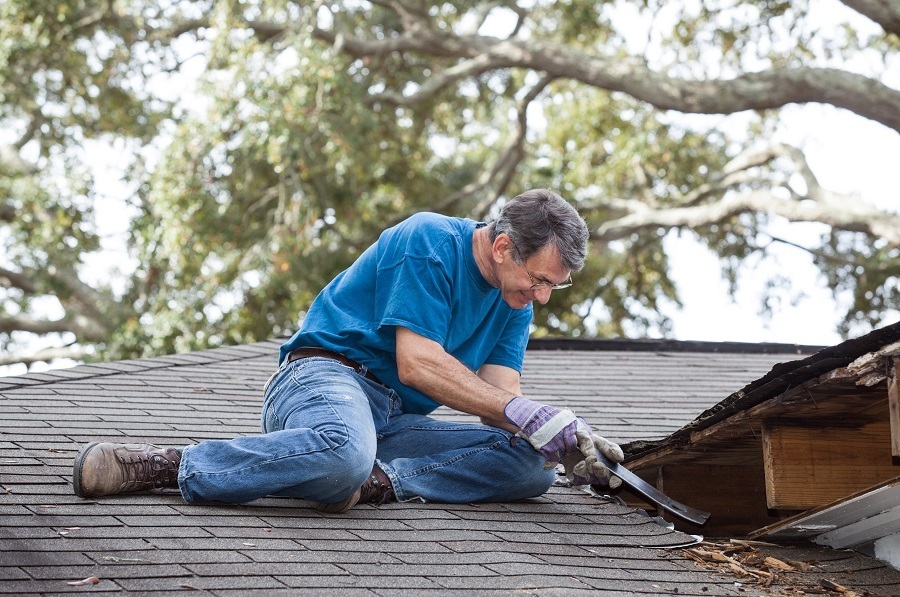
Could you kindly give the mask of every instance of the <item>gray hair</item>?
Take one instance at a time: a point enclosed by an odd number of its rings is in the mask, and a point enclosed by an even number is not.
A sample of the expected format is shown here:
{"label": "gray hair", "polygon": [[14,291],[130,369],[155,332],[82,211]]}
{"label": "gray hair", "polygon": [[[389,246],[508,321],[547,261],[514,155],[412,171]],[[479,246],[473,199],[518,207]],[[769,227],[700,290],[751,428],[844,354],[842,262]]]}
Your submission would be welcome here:
{"label": "gray hair", "polygon": [[587,252],[588,230],[586,222],[571,205],[555,192],[545,189],[538,189],[525,192],[515,197],[503,206],[497,219],[490,226],[489,237],[492,243],[500,234],[508,234],[517,253],[514,257],[518,263],[525,261],[545,247],[552,244],[557,249],[561,265],[571,271],[580,271],[583,267]]}

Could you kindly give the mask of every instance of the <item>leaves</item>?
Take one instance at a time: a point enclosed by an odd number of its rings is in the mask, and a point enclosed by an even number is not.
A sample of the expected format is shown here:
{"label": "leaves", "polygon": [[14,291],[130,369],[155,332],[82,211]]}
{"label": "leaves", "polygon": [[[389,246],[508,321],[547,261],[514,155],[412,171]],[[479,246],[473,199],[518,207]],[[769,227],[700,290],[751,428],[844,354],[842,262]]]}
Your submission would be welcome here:
{"label": "leaves", "polygon": [[84,586],[97,585],[102,581],[98,578],[93,576],[77,581],[71,581],[66,583],[67,585],[72,586]]}
{"label": "leaves", "polygon": [[[836,293],[851,299],[842,333],[875,325],[899,306],[895,218],[882,210],[844,218],[840,207],[853,199],[821,189],[802,158],[771,142],[779,127],[776,108],[788,101],[828,101],[889,124],[900,119],[891,90],[878,85],[898,47],[891,36],[860,32],[855,20],[832,30],[814,25],[813,4],[767,0],[663,2],[444,2],[418,12],[398,3],[334,3],[317,9],[281,0],[89,3],[60,0],[42,4],[13,0],[0,7],[0,123],[8,135],[0,138],[0,349],[20,354],[25,330],[53,330],[70,355],[100,359],[147,356],[257,340],[291,332],[321,287],[347,266],[388,226],[419,210],[483,219],[506,198],[531,187],[551,186],[576,203],[594,232],[590,259],[573,286],[536,310],[534,334],[615,335],[665,334],[672,327],[659,308],[680,299],[670,275],[665,239],[671,232],[690,234],[721,258],[723,274],[734,286],[744,266],[784,241],[769,234],[772,220],[824,221],[822,241],[804,245]],[[85,264],[107,241],[97,223],[105,218],[103,177],[92,149],[106,144],[126,161],[119,190],[134,214],[127,227],[127,258],[138,265],[108,285],[95,282]],[[839,69],[862,52],[871,59],[868,79],[851,78]],[[675,110],[741,115],[684,118]],[[769,281],[774,294],[791,279],[782,275]],[[794,208],[813,205],[823,208],[808,217]]]}

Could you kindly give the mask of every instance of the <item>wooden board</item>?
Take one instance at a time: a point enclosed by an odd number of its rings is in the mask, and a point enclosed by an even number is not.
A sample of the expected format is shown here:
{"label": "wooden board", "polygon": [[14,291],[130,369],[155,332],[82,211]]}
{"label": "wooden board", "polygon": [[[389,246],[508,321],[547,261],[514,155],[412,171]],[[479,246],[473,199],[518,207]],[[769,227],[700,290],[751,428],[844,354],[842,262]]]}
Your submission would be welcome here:
{"label": "wooden board", "polygon": [[891,441],[891,453],[894,458],[900,458],[900,359],[894,359],[893,364],[894,375],[889,379],[888,390],[888,394],[890,417]]}
{"label": "wooden board", "polygon": [[839,420],[830,421],[829,426],[800,421],[768,420],[763,422],[763,452],[767,506],[772,509],[793,510],[804,510],[824,505],[897,476],[900,467],[893,466],[890,424],[886,415],[882,421],[869,422],[859,426],[846,419],[842,426]]}
{"label": "wooden board", "polygon": [[[672,522],[678,530],[712,536],[744,535],[754,529],[777,522],[780,518],[779,513],[767,511],[763,467],[760,460],[756,465],[738,466],[716,465],[668,465],[661,467],[651,467],[635,472],[670,497],[688,505],[711,513],[709,520],[702,527],[687,523],[661,510],[654,513]],[[629,506],[653,510],[649,505],[624,490],[621,495]]]}

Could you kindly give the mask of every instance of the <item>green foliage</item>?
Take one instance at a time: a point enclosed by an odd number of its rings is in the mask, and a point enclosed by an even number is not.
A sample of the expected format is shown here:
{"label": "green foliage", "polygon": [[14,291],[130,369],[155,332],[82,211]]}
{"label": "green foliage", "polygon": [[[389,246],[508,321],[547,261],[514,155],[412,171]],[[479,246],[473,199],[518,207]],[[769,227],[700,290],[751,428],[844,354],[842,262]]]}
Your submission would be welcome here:
{"label": "green foliage", "polygon": [[857,233],[833,231],[823,237],[823,251],[816,255],[817,266],[827,275],[828,283],[837,298],[842,293],[851,295],[853,303],[848,310],[849,315],[841,325],[841,332],[847,336],[856,329],[866,329],[876,325],[881,321],[884,311],[897,310],[900,293],[900,248],[881,241],[872,242],[864,235]]}
{"label": "green foliage", "polygon": [[[313,31],[317,25],[370,43],[399,39],[427,23],[427,33],[444,39],[471,33],[481,1],[407,2],[408,14],[394,9],[402,3],[333,2],[317,7],[283,0],[181,1],[8,0],[0,5],[0,130],[0,149],[9,146],[20,161],[0,159],[0,269],[29,274],[30,284],[0,283],[0,342],[12,340],[17,316],[35,313],[48,296],[58,299],[68,318],[87,317],[105,330],[102,339],[72,327],[75,340],[96,345],[95,359],[145,356],[262,339],[290,332],[321,287],[356,258],[386,226],[422,209],[481,219],[506,197],[531,187],[553,187],[575,202],[594,230],[627,214],[635,202],[654,210],[715,203],[729,193],[779,186],[791,169],[777,162],[757,166],[758,178],[693,196],[694,191],[717,180],[730,160],[758,140],[772,137],[777,113],[750,115],[747,134],[731,136],[710,120],[687,122],[622,93],[558,77],[534,98],[527,112],[529,128],[518,154],[508,149],[519,133],[521,103],[543,73],[525,68],[483,68],[413,102],[410,96],[467,61],[465,37],[458,50],[351,51]],[[649,63],[659,74],[704,79],[792,65],[834,64],[863,52],[896,53],[896,35],[862,37],[850,24],[834,32],[819,31],[809,22],[807,2],[708,0],[693,3],[502,0],[491,13],[509,29],[518,22],[522,38],[609,58],[624,66]],[[535,335],[620,335],[669,332],[671,323],[659,314],[662,303],[678,303],[663,240],[673,227],[661,226],[594,242],[586,268],[575,276],[578,283],[536,310]],[[876,242],[866,233],[833,231],[818,249],[816,262],[834,289],[854,296],[846,325],[874,325],[884,313],[897,308],[897,246]],[[113,289],[90,282],[80,285],[52,272],[79,272],[101,242],[96,223],[97,176],[90,153],[93,141],[112,144],[132,158],[126,173],[127,201],[136,211],[127,242],[137,269]],[[769,222],[765,213],[744,213],[692,227],[692,232],[721,258],[724,274],[734,285],[743,262],[768,250],[760,234]],[[514,169],[467,194],[503,156],[517,156]],[[635,45],[631,22],[656,24],[651,37]],[[195,88],[185,86],[182,71],[200,71]]]}

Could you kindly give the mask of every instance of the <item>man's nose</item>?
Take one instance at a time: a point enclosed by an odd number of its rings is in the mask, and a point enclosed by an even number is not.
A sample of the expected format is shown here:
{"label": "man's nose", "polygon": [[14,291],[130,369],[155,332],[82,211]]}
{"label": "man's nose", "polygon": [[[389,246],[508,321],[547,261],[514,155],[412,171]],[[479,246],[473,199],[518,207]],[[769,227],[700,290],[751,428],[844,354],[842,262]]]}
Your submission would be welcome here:
{"label": "man's nose", "polygon": [[548,286],[543,286],[533,290],[533,294],[536,300],[542,305],[547,303],[551,295],[552,288]]}

